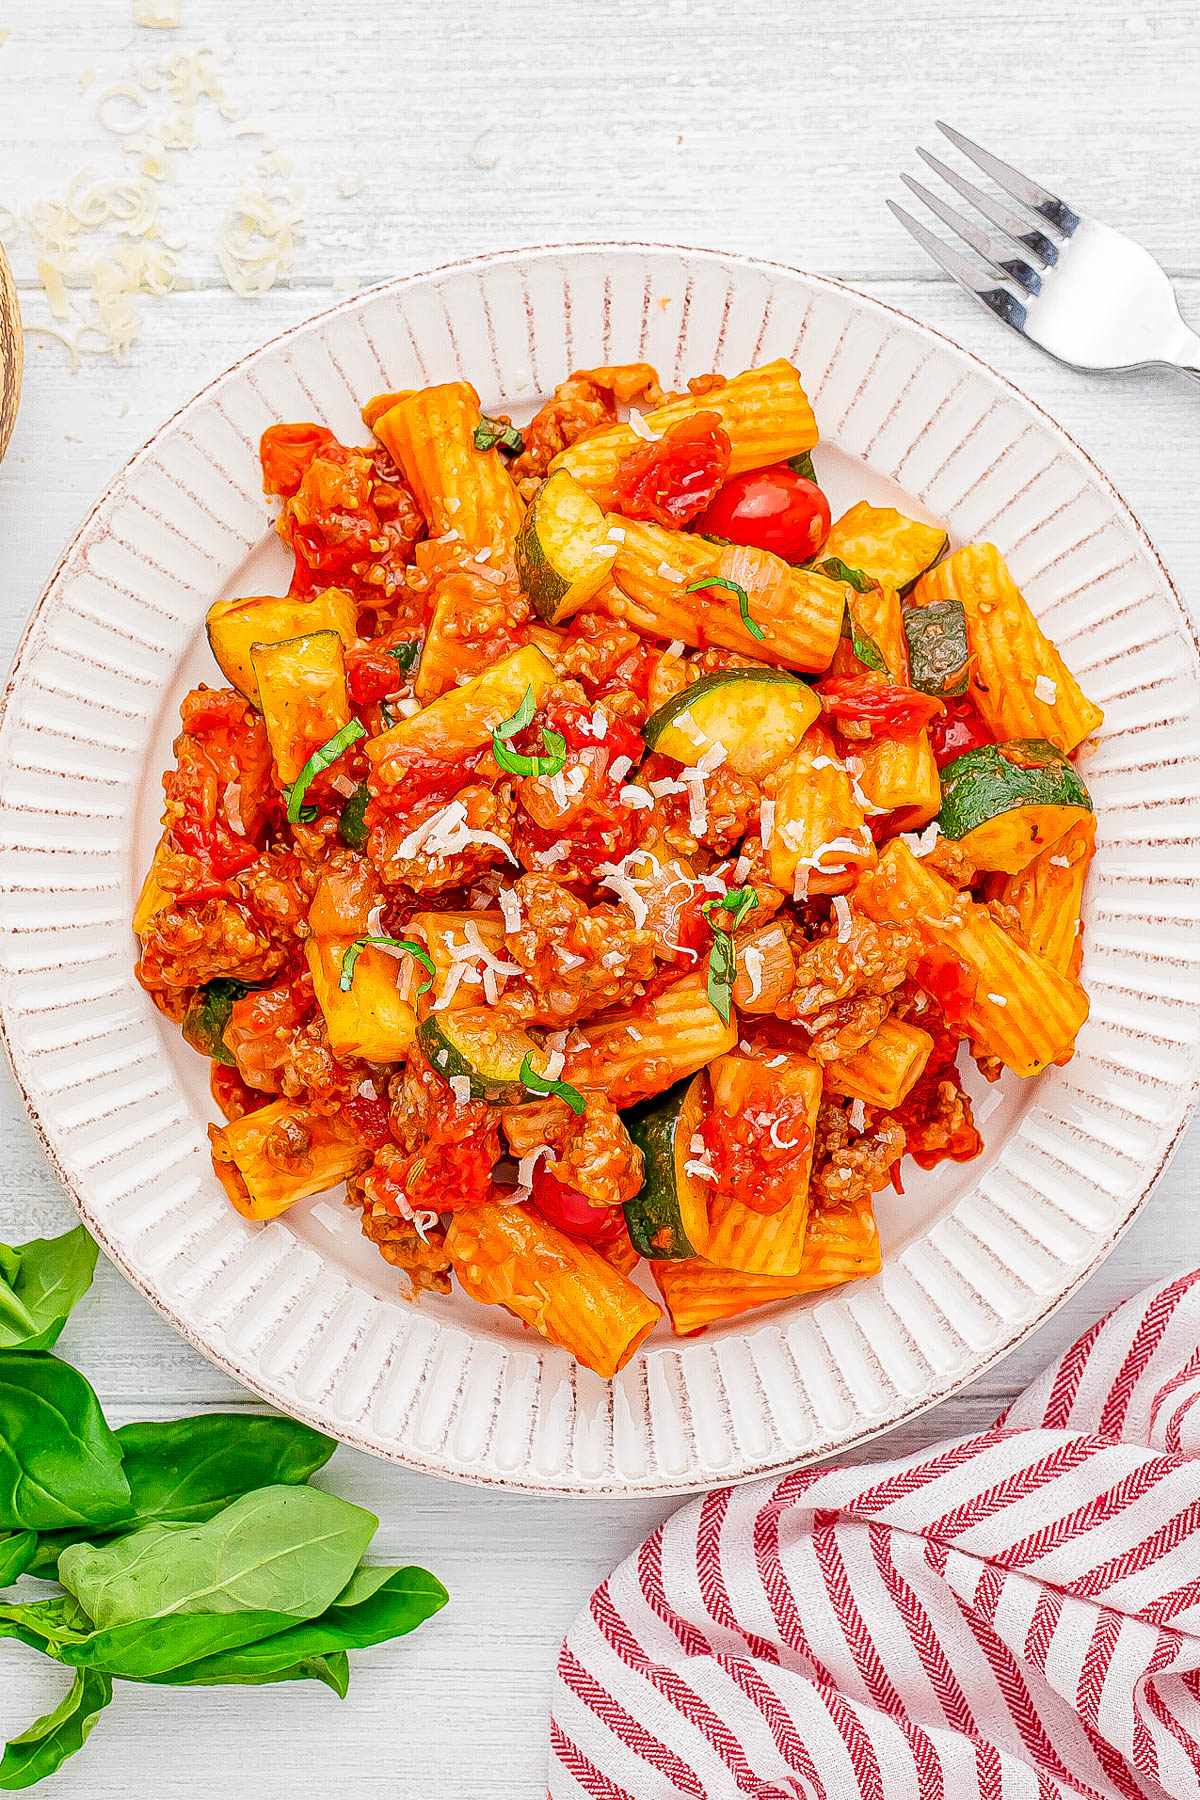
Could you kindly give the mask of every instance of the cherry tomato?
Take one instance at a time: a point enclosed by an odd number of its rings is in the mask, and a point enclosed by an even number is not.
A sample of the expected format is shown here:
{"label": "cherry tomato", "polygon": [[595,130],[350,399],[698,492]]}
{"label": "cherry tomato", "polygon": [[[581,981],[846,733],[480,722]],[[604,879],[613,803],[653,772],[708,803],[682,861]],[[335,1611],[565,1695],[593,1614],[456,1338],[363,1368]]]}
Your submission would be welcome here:
{"label": "cherry tomato", "polygon": [[809,559],[822,547],[831,525],[830,504],[820,488],[785,465],[737,475],[722,487],[696,526],[701,533],[727,538],[732,542],[764,549],[794,563]]}
{"label": "cherry tomato", "polygon": [[728,472],[732,445],[717,413],[703,410],[669,427],[661,438],[641,444],[620,460],[613,482],[619,510],[629,518],[649,520],[670,528],[679,528],[688,523],[711,502]]}
{"label": "cherry tomato", "polygon": [[943,714],[933,719],[930,724],[930,740],[938,767],[943,767],[968,751],[994,742],[992,735],[982,721],[969,697],[949,700]]}
{"label": "cherry tomato", "polygon": [[825,712],[835,718],[866,723],[888,734],[899,736],[913,735],[944,711],[943,701],[873,672],[858,675],[831,677],[815,686]]}
{"label": "cherry tomato", "polygon": [[533,1184],[533,1201],[547,1220],[570,1236],[594,1243],[602,1243],[618,1237],[624,1228],[624,1216],[621,1207],[597,1207],[578,1191],[560,1182],[549,1171],[542,1169],[536,1173]]}

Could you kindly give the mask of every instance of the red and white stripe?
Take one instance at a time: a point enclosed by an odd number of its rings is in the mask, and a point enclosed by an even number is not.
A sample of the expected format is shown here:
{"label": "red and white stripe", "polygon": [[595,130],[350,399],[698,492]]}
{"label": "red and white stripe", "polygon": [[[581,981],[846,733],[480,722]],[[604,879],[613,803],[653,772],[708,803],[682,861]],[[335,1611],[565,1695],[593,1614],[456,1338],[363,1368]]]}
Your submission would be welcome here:
{"label": "red and white stripe", "polygon": [[1200,1269],[1130,1301],[1093,1328],[986,1433],[873,1467],[798,1470],[777,1482],[716,1491],[684,1507],[600,1588],[569,1634],[559,1659],[550,1730],[551,1800],[736,1800],[1186,1800],[1200,1800]]}

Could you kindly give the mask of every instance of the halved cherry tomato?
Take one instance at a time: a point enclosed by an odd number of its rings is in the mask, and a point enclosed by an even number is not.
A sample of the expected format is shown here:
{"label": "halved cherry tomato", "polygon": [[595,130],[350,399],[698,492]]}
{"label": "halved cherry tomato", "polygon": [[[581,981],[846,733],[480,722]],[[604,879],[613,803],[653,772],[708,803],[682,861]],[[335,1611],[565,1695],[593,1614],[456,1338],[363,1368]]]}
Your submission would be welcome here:
{"label": "halved cherry tomato", "polygon": [[822,489],[784,464],[736,476],[722,487],[695,528],[702,533],[727,538],[732,542],[771,551],[792,564],[807,560],[820,549],[831,527],[831,509]]}
{"label": "halved cherry tomato", "polygon": [[594,1243],[603,1243],[619,1236],[624,1228],[624,1216],[621,1207],[594,1206],[582,1193],[558,1181],[549,1171],[542,1169],[534,1175],[532,1200],[547,1221],[573,1237]]}
{"label": "halved cherry tomato", "polygon": [[993,736],[981,720],[971,698],[950,699],[946,706],[945,712],[932,720],[929,727],[931,744],[938,767],[942,768],[966,752],[994,742]]}
{"label": "halved cherry tomato", "polygon": [[871,671],[855,676],[835,676],[815,685],[825,712],[835,718],[867,724],[886,734],[901,736],[913,735],[944,711],[941,700]]}
{"label": "halved cherry tomato", "polygon": [[703,410],[669,427],[661,438],[641,444],[620,460],[613,482],[619,510],[629,518],[649,520],[670,528],[679,528],[688,523],[710,503],[728,472],[732,445],[717,413]]}

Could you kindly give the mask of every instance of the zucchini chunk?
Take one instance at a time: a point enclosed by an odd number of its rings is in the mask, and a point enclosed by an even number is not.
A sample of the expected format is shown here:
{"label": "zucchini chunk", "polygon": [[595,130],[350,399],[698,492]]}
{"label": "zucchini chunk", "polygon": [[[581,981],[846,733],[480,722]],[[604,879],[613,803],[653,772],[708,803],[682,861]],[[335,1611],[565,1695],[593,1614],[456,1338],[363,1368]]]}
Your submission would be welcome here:
{"label": "zucchini chunk", "polygon": [[676,1085],[623,1117],[632,1140],[644,1155],[644,1185],[636,1197],[623,1206],[630,1239],[642,1256],[657,1260],[689,1258],[702,1253],[706,1239],[708,1195],[703,1185],[686,1171],[692,1136],[699,1126],[703,1109],[705,1076],[701,1073]]}
{"label": "zucchini chunk", "polygon": [[821,711],[821,703],[810,686],[783,670],[756,668],[719,671],[703,677],[662,704],[650,717],[642,731],[646,747],[666,753],[685,765],[695,766],[715,743],[724,746],[728,767],[757,781],[787,759]]}
{"label": "zucchini chunk", "polygon": [[942,770],[942,805],[937,820],[943,836],[960,844],[976,868],[1016,874],[1094,808],[1088,792],[1076,769],[1059,749],[1043,739],[1027,739],[976,748],[955,759]]}
{"label": "zucchini chunk", "polygon": [[272,644],[325,630],[334,630],[348,649],[357,638],[357,604],[348,592],[332,587],[309,598],[265,596],[215,601],[206,616],[206,633],[215,659],[226,679],[257,707],[260,703],[258,680],[252,663],[252,645]]}
{"label": "zucchini chunk", "polygon": [[235,1066],[235,1059],[224,1043],[224,1034],[234,1003],[250,990],[247,984],[232,978],[216,978],[205,984],[196,994],[189,1006],[182,1024],[182,1034],[187,1042],[201,1054],[227,1066]]}
{"label": "zucchini chunk", "polygon": [[553,625],[573,614],[594,595],[610,571],[619,544],[608,537],[608,523],[600,506],[564,468],[551,474],[529,507],[515,545],[519,580],[540,619]]}
{"label": "zucchini chunk", "polygon": [[911,686],[942,699],[960,696],[968,690],[970,653],[965,614],[961,601],[951,600],[933,602],[926,607],[908,607],[902,615],[908,654]]}
{"label": "zucchini chunk", "polygon": [[949,544],[946,529],[913,520],[891,508],[878,508],[861,501],[834,523],[819,555],[821,559],[834,557],[879,583],[904,593],[943,555]]}
{"label": "zucchini chunk", "polygon": [[545,1097],[523,1086],[520,1072],[527,1056],[532,1056],[534,1072],[542,1074],[547,1058],[532,1036],[518,1028],[498,1029],[493,1010],[486,1005],[431,1013],[418,1026],[417,1042],[433,1069],[448,1081],[460,1077],[469,1078],[471,1099],[509,1107]]}
{"label": "zucchini chunk", "polygon": [[346,684],[343,641],[336,631],[321,631],[272,644],[254,643],[250,653],[259,685],[260,704],[281,782],[293,783],[312,754],[349,722],[350,710]]}
{"label": "zucchini chunk", "polygon": [[499,659],[479,675],[441,695],[411,717],[402,720],[386,732],[365,741],[364,748],[375,769],[376,791],[389,785],[384,765],[398,751],[400,763],[414,751],[445,759],[461,757],[490,743],[493,728],[507,721],[520,707],[527,689],[532,688],[536,702],[557,679],[553,664],[532,644]]}

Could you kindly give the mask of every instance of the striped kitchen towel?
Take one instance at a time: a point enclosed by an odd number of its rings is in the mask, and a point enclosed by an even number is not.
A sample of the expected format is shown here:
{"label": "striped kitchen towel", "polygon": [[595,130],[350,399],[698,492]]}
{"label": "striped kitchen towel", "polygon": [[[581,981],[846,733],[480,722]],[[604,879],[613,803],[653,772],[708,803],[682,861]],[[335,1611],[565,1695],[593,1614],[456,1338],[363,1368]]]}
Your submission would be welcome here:
{"label": "striped kitchen towel", "polygon": [[1200,1269],[1133,1299],[1096,1325],[987,1432],[874,1466],[799,1470],[773,1482],[716,1491],[682,1508],[601,1586],[568,1635],[560,1655],[550,1724],[552,1800],[664,1800],[674,1796],[766,1800],[1119,1800],[1200,1796]]}

